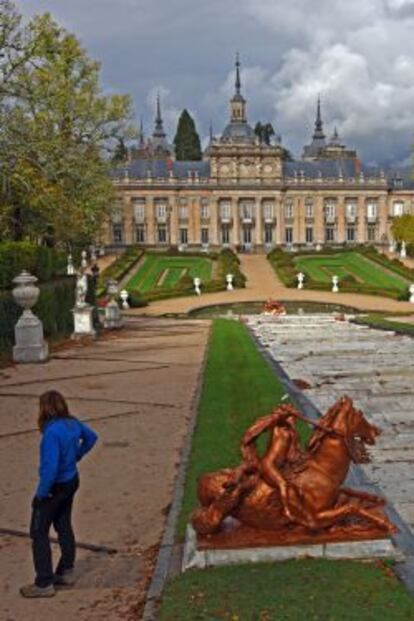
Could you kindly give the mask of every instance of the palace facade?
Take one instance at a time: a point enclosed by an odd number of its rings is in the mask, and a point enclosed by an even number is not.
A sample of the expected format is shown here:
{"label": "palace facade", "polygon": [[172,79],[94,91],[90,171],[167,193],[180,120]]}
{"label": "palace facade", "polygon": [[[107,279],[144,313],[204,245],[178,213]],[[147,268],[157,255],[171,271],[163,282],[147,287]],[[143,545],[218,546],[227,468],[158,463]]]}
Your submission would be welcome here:
{"label": "palace facade", "polygon": [[176,161],[163,127],[160,103],[158,98],[154,133],[149,141],[144,140],[142,130],[139,146],[131,151],[128,163],[112,172],[119,201],[105,232],[105,243],[111,247],[138,244],[148,247],[178,246],[182,249],[213,249],[231,247],[246,251],[267,251],[276,246],[287,247],[368,244],[382,245],[391,242],[391,225],[394,217],[414,212],[414,186],[409,176],[367,168],[359,161],[357,153],[343,145],[336,130],[328,140],[324,132],[319,98],[314,132],[311,143],[305,146],[300,160],[288,161],[285,150],[278,141],[268,145],[260,141],[247,121],[246,102],[241,91],[240,66],[237,58],[236,65],[235,93],[230,101],[230,120],[220,137],[211,137],[202,161]]}

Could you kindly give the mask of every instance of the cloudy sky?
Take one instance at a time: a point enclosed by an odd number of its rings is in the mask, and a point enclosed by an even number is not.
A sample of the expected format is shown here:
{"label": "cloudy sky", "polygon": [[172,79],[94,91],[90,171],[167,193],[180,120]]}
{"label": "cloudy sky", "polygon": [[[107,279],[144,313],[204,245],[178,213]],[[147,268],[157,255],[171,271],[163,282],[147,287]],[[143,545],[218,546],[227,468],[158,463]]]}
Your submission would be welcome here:
{"label": "cloudy sky", "polygon": [[195,117],[200,135],[206,138],[211,119],[216,134],[220,133],[228,118],[228,99],[233,89],[233,68],[235,51],[241,54],[243,90],[248,100],[248,116],[251,123],[270,120],[288,148],[297,156],[313,131],[316,96],[321,93],[326,134],[331,134],[335,125],[345,143],[357,148],[366,163],[409,163],[413,140],[414,114],[414,0],[252,0],[17,0],[16,4],[25,15],[49,10],[58,21],[80,38],[90,55],[102,62],[102,83],[108,92],[127,92],[133,96],[137,118],[143,117],[147,131],[152,131],[155,94],[160,91],[167,129],[173,137],[178,112],[186,106]]}

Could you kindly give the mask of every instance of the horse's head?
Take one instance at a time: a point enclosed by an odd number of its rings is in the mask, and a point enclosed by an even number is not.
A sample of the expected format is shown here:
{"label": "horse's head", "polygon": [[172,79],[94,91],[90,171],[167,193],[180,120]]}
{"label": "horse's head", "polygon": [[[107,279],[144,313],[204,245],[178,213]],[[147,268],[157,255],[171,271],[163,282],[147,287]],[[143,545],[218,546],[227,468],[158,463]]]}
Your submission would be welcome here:
{"label": "horse's head", "polygon": [[366,463],[370,461],[370,458],[365,445],[374,445],[377,437],[381,432],[379,428],[367,421],[362,411],[355,408],[352,401],[349,397],[345,396],[338,402],[339,409],[332,428],[343,436],[352,460],[357,463]]}

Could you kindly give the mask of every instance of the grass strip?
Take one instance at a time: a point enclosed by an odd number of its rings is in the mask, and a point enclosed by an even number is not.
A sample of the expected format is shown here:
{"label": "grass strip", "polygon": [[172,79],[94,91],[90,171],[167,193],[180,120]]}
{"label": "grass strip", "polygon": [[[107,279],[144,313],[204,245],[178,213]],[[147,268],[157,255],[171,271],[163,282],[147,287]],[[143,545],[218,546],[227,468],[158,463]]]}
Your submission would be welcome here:
{"label": "grass strip", "polygon": [[387,319],[382,315],[373,313],[366,316],[359,316],[354,318],[351,322],[361,325],[366,325],[372,328],[387,331],[393,331],[399,334],[406,335],[414,337],[414,323],[399,322],[399,321]]}
{"label": "grass strip", "polygon": [[[402,585],[398,582],[386,562],[362,563],[348,561],[307,560],[270,564],[244,565],[190,571],[167,582],[157,618],[161,621],[299,621],[316,619],[322,621],[373,621],[380,618],[389,621],[411,620],[414,616],[414,603]],[[239,445],[242,434],[256,417],[267,413],[278,403],[285,392],[270,368],[257,350],[244,325],[235,321],[216,319],[213,325],[199,407],[197,423],[187,474],[183,503],[177,534],[182,538],[190,513],[196,505],[196,482],[199,475],[223,467],[236,465],[240,462]],[[307,432],[303,426],[300,431],[303,435]]]}
{"label": "grass strip", "polygon": [[385,562],[361,563],[346,561],[313,560],[312,559],[271,564],[263,564],[213,568],[201,571],[190,571],[172,580],[167,586],[158,618],[161,621],[304,621],[404,621],[412,620],[414,613],[413,599],[396,579]]}

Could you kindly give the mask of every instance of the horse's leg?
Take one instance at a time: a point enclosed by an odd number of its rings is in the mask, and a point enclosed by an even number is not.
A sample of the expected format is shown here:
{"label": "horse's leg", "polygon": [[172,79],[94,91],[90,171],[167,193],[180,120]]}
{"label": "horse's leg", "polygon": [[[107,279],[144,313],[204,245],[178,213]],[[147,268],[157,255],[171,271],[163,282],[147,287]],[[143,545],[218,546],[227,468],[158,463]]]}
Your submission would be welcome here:
{"label": "horse's leg", "polygon": [[385,500],[383,497],[366,492],[362,491],[358,491],[351,488],[345,487],[341,487],[339,491],[349,497],[352,497],[367,501],[376,505],[385,505]]}
{"label": "horse's leg", "polygon": [[385,517],[381,517],[374,514],[370,511],[356,505],[349,504],[315,514],[314,518],[314,522],[311,528],[325,528],[330,526],[339,520],[353,516],[363,518],[372,522],[382,529],[391,532],[396,532],[396,527]]}

